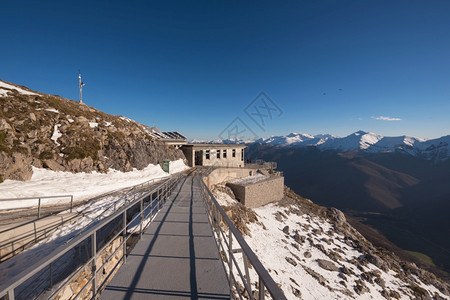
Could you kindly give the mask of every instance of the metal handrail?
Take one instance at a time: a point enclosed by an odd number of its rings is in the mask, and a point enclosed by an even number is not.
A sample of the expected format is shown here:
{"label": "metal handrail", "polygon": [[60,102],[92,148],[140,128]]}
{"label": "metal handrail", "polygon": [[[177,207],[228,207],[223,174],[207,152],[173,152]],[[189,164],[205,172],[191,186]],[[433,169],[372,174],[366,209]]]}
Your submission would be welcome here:
{"label": "metal handrail", "polygon": [[[282,300],[286,298],[281,290],[268,272],[264,267],[256,255],[246,242],[231,220],[230,220],[209,189],[206,185],[203,180],[199,179],[201,183],[203,199],[208,212],[210,222],[214,230],[217,245],[222,255],[222,261],[228,273],[228,279],[230,286],[230,295],[235,299],[237,293],[238,299],[243,299],[245,293],[241,292],[239,284],[232,269],[236,268],[239,279],[242,283],[248,298],[252,300],[255,299],[251,287],[251,283],[249,273],[249,263],[257,273],[258,277],[258,299],[261,300],[265,298],[265,288],[273,298]],[[242,254],[245,275],[239,266],[234,253],[242,253]],[[228,238],[221,226],[224,222],[228,228]],[[233,247],[234,239],[240,248]]]}
{"label": "metal handrail", "polygon": [[[51,294],[50,298],[54,297],[64,288],[87,266],[92,265],[92,275],[75,297],[76,298],[87,288],[92,287],[92,299],[95,299],[99,295],[100,289],[106,285],[105,282],[112,276],[108,275],[101,283],[96,282],[97,276],[104,268],[105,264],[98,269],[96,265],[98,254],[104,250],[115,241],[118,237],[122,236],[122,240],[117,249],[123,249],[122,256],[117,263],[112,269],[109,274],[115,270],[120,262],[125,262],[130,248],[127,244],[132,235],[128,228],[137,217],[141,216],[138,224],[140,231],[138,239],[142,236],[142,231],[146,229],[182,177],[181,175],[177,175],[138,198],[130,201],[116,211],[88,229],[84,231],[74,238],[67,244],[56,248],[53,252],[14,276],[0,283],[0,299],[15,300],[15,290],[28,281],[41,274],[45,274],[48,269],[50,274],[48,279],[43,279],[46,285],[37,297],[49,289]],[[90,244],[91,250],[87,253],[88,259],[83,263],[77,265],[76,270],[62,280],[56,290],[52,289],[56,285],[53,281],[52,266],[60,262],[57,260],[63,258],[67,254]],[[105,236],[103,240],[98,241],[97,237],[103,235]],[[103,246],[97,249],[97,244],[105,242]],[[155,192],[157,197],[153,199]],[[129,214],[131,214],[130,220],[128,220]],[[116,227],[120,225],[120,230]],[[110,260],[112,255],[107,258]],[[136,210],[138,205],[140,209]],[[105,229],[110,231],[105,232]]]}
{"label": "metal handrail", "polygon": [[[70,198],[70,212],[72,212],[73,206],[73,195],[56,195],[54,196],[39,196],[31,197],[11,198],[6,198],[0,199],[0,202],[7,201],[14,201],[33,200],[38,200],[37,206],[38,212],[38,218],[42,217],[41,216],[41,203],[43,199],[47,199],[64,198]],[[33,207],[36,205],[32,205],[23,208],[28,208]],[[24,209],[22,208],[17,208],[20,209]]]}
{"label": "metal handrail", "polygon": [[[0,257],[0,261],[12,254],[17,254],[30,247],[41,239],[46,237],[48,232],[61,226],[66,222],[78,217],[74,216],[66,220],[44,229],[41,233],[35,225],[32,230],[27,234],[22,235],[18,237],[14,237],[6,241],[0,242],[0,249],[1,249],[10,245],[12,250],[7,253],[3,253]],[[14,230],[19,227],[26,224],[32,224],[41,218],[41,199],[70,197],[70,213],[72,213],[73,205],[73,195],[61,195],[59,196],[40,196],[32,197],[10,198],[0,199],[0,201],[15,201],[39,199],[38,206],[38,217],[34,219],[9,228],[5,230],[0,230],[0,233],[3,233]],[[128,187],[128,194],[132,194],[145,187],[149,188],[151,184],[160,179],[166,178],[168,176],[160,176],[162,177],[157,177],[136,185]],[[116,211],[117,207],[116,201],[104,210],[105,212],[113,208],[113,211]],[[108,192],[92,199],[95,199],[109,195],[117,191]],[[49,214],[52,215],[56,215],[67,208]],[[15,250],[14,245],[19,245]],[[23,245],[22,241],[28,241]],[[125,201],[125,204],[129,201]],[[30,237],[34,237],[31,240]]]}

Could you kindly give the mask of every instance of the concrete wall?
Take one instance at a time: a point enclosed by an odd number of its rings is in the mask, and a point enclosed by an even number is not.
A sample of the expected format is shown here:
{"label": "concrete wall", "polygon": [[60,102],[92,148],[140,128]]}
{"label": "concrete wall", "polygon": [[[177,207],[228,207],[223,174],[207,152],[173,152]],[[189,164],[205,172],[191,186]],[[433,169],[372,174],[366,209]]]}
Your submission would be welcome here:
{"label": "concrete wall", "polygon": [[192,147],[181,147],[181,149],[185,156],[187,160],[189,168],[190,167],[194,167],[195,158],[194,156],[194,152]]}
{"label": "concrete wall", "polygon": [[[222,146],[200,147],[188,147],[182,146],[181,148],[187,160],[190,167],[195,167],[195,151],[202,151],[202,164],[200,165],[207,166],[233,167],[244,167],[244,160],[242,154],[244,152],[244,148],[240,147]],[[207,159],[206,149],[209,151],[209,159]],[[227,153],[226,158],[223,157],[223,153],[225,150]],[[217,152],[220,151],[220,158],[217,158]],[[233,148],[236,152],[235,158],[233,155]]]}
{"label": "concrete wall", "polygon": [[[206,159],[206,153],[203,153],[203,166],[211,166],[232,167],[244,167],[244,160],[242,160],[241,154],[244,150],[243,148],[239,149],[239,148],[226,148],[220,149],[212,149],[210,151],[209,159]],[[223,159],[223,152],[227,150],[227,157]],[[237,152],[234,158],[232,155],[233,149]],[[220,158],[217,158],[217,152],[220,150]]]}
{"label": "concrete wall", "polygon": [[262,206],[271,202],[275,202],[281,200],[284,195],[284,177],[278,176],[273,176],[265,180],[260,181],[256,183],[244,185],[245,184],[240,184],[226,183],[233,191],[237,199],[243,204],[248,207],[252,208],[256,208]]}

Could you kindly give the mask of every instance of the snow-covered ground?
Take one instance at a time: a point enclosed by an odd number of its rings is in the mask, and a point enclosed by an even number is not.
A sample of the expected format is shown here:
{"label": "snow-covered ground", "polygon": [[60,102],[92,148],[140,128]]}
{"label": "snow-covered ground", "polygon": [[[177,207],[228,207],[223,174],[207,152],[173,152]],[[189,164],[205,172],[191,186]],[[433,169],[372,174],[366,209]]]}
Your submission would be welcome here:
{"label": "snow-covered ground", "polygon": [[[345,236],[334,230],[334,225],[325,219],[306,214],[295,213],[288,207],[281,207],[274,204],[269,204],[254,210],[258,217],[259,222],[247,224],[250,235],[244,236],[245,240],[282,290],[288,299],[387,299],[381,293],[399,292],[399,299],[411,299],[415,297],[408,284],[400,279],[393,270],[384,271],[371,263],[361,264],[356,263],[365,255],[347,243]],[[444,299],[449,299],[435,287],[424,283],[413,275],[414,284],[426,290],[432,295],[437,294]],[[223,206],[231,206],[235,201],[228,194],[218,191],[214,191],[217,200]],[[252,289],[256,290],[257,275],[254,269],[249,269],[252,285]],[[332,266],[328,270],[319,264],[321,260]],[[358,290],[357,286],[362,287],[364,291]],[[235,277],[239,276],[234,268]],[[244,264],[239,264],[242,271]],[[237,256],[238,261],[243,260]],[[302,236],[302,241],[298,242]]]}
{"label": "snow-covered ground", "polygon": [[[159,165],[153,165],[151,164],[142,170],[134,170],[130,172],[122,172],[112,169],[106,174],[94,172],[88,173],[57,172],[45,169],[33,168],[33,174],[31,180],[23,182],[23,181],[6,180],[0,184],[0,199],[11,198],[69,195],[73,195],[74,202],[85,200],[104,193],[140,184],[153,179],[162,178],[169,176]],[[0,210],[28,207],[37,204],[37,198],[32,200],[0,201]],[[173,174],[184,170],[188,168],[181,159],[179,160],[170,162],[170,173]],[[57,204],[63,201],[71,201],[67,198],[57,198],[53,199],[43,199],[42,205],[51,204]]]}
{"label": "snow-covered ground", "polygon": [[264,175],[259,173],[257,174],[234,180],[234,181],[231,183],[244,185],[256,183],[264,180],[270,177],[269,175]]}
{"label": "snow-covered ground", "polygon": [[[0,80],[0,96],[7,96],[7,93],[11,91],[8,90],[17,90],[19,93],[27,95],[38,95],[38,94],[28,91],[7,83]],[[6,89],[1,89],[4,88]]]}

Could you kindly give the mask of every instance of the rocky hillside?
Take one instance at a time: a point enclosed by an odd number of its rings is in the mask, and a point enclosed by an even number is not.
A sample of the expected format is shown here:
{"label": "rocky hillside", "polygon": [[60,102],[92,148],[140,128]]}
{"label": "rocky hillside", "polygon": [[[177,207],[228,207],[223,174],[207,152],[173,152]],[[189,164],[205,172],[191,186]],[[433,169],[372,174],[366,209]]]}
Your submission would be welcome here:
{"label": "rocky hillside", "polygon": [[34,92],[24,87],[14,85],[0,80],[0,182],[5,179],[24,180],[30,179],[32,174],[32,166],[58,171],[87,172],[95,171],[106,172],[110,168],[122,171],[129,171],[134,168],[142,169],[150,164],[161,164],[163,159],[175,160],[184,157],[181,151],[166,146],[163,142],[156,140],[149,135],[146,126],[121,116],[110,115],[83,104],[56,96]]}
{"label": "rocky hillside", "polygon": [[[279,202],[270,204],[253,210],[246,208],[236,201],[231,190],[222,184],[214,188],[213,192],[224,209],[244,236],[247,242],[279,285],[288,299],[449,299],[450,286],[433,274],[418,267],[412,263],[404,261],[388,250],[373,245],[348,223],[343,213],[337,209],[321,207],[308,200],[297,195],[289,188],[285,188],[285,197]],[[250,274],[255,290],[257,285],[257,275]]]}

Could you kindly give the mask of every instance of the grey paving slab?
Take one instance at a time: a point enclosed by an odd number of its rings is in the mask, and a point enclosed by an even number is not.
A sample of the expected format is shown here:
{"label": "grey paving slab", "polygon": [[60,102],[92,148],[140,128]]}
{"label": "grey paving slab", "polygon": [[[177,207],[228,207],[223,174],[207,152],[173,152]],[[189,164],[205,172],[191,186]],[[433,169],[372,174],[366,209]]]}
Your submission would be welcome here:
{"label": "grey paving slab", "polygon": [[201,197],[201,190],[193,177],[189,177],[175,189],[170,199],[161,210],[138,243],[127,258],[127,262],[118,272],[110,283],[101,294],[100,299],[229,299],[229,288],[226,276]]}

